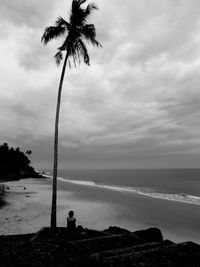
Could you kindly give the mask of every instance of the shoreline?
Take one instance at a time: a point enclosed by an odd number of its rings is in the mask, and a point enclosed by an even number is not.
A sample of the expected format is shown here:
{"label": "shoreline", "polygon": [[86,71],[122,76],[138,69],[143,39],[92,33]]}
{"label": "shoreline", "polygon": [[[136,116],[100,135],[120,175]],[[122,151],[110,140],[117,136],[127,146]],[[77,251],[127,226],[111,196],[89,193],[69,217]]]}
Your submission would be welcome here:
{"label": "shoreline", "polygon": [[[145,196],[135,196],[121,192],[111,192],[106,189],[92,188],[85,186],[70,184],[59,180],[58,187],[57,223],[59,227],[65,227],[67,214],[70,209],[74,209],[77,220],[77,224],[90,229],[102,230],[107,228],[111,225],[115,225],[133,231],[139,230],[151,227],[157,227],[161,229],[165,238],[170,239],[176,242],[188,241],[189,240],[200,243],[197,233],[198,224],[199,218],[195,223],[193,214],[198,206],[194,207],[190,204],[180,203],[173,203],[172,201],[152,199]],[[6,193],[4,198],[7,203],[4,207],[0,208],[0,235],[15,234],[22,234],[36,232],[43,227],[49,226],[50,222],[51,196],[51,179],[28,178],[22,180],[10,182],[5,182],[6,185],[10,186],[10,190]],[[170,208],[173,214],[179,214],[173,218],[169,217]],[[193,221],[189,222],[187,218],[192,216]],[[180,224],[179,219],[183,219],[185,215],[185,220]]]}
{"label": "shoreline", "polygon": [[62,177],[58,177],[58,179],[62,182],[78,185],[89,186],[87,187],[95,188],[106,189],[114,191],[129,193],[131,193],[148,197],[153,198],[164,200],[173,201],[197,205],[200,205],[200,196],[195,195],[191,195],[183,193],[167,193],[161,192],[163,193],[157,192],[152,192],[152,190],[148,191],[138,187],[132,187],[116,185],[100,184],[93,181],[76,180],[64,179]]}

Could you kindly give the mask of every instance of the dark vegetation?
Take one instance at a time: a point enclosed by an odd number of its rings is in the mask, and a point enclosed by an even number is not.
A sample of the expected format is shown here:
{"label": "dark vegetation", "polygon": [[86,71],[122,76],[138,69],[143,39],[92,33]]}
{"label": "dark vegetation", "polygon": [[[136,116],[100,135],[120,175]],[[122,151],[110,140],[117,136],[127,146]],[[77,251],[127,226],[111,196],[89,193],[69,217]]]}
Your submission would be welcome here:
{"label": "dark vegetation", "polygon": [[24,266],[44,266],[95,267],[128,267],[149,266],[158,267],[162,266],[171,267],[175,266],[180,267],[195,267],[199,266],[200,258],[200,245],[190,242],[186,242],[177,244],[168,240],[164,240],[161,232],[158,228],[154,228],[133,232],[116,227],[110,227],[103,231],[97,231],[85,229],[78,227],[79,231],[72,233],[68,232],[66,228],[57,228],[55,231],[50,228],[43,228],[37,234],[32,234],[9,236],[0,236],[0,258],[2,267],[9,266]]}
{"label": "dark vegetation", "polygon": [[35,171],[33,167],[30,166],[30,159],[27,157],[32,153],[31,150],[27,150],[26,153],[22,152],[18,147],[16,148],[11,147],[6,143],[4,143],[4,144],[0,146],[0,181],[8,181],[17,180],[23,178],[30,178],[28,177],[36,178],[43,177]]}

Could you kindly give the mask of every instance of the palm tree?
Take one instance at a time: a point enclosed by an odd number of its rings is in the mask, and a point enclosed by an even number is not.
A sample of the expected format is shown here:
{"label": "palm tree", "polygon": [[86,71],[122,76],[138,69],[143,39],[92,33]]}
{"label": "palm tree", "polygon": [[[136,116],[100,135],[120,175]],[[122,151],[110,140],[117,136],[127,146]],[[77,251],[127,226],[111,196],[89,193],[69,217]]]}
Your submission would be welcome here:
{"label": "palm tree", "polygon": [[82,57],[85,64],[90,65],[90,60],[86,45],[85,46],[84,40],[88,41],[97,47],[102,45],[96,40],[96,32],[94,24],[87,24],[87,20],[92,11],[98,9],[96,5],[92,3],[83,8],[82,6],[87,0],[73,0],[72,3],[71,12],[68,23],[63,17],[58,17],[54,25],[46,28],[42,37],[41,42],[45,45],[50,41],[58,37],[65,36],[64,41],[60,47],[58,47],[58,51],[55,55],[55,59],[57,64],[59,65],[63,58],[63,53],[65,56],[60,79],[58,91],[55,124],[54,152],[53,182],[52,197],[51,224],[51,228],[54,229],[56,228],[56,213],[57,191],[57,176],[58,154],[58,133],[59,115],[61,99],[62,87],[66,68],[67,64],[71,69],[71,63],[70,59],[72,58],[75,68],[78,60],[79,65]]}

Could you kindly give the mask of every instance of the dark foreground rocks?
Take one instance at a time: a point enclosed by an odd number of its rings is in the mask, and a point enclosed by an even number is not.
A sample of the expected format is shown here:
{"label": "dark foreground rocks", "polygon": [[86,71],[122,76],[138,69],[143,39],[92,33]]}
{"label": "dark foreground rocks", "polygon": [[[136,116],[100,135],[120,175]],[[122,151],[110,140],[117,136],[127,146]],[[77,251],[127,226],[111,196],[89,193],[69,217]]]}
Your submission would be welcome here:
{"label": "dark foreground rocks", "polygon": [[111,267],[150,266],[159,267],[161,266],[200,267],[200,246],[192,242],[188,242],[176,244],[168,240],[164,240],[159,229],[153,228],[141,231],[137,231],[132,233],[127,230],[116,227],[110,227],[103,231],[97,231],[85,229],[84,232],[80,226],[80,231],[75,233],[69,233],[66,228],[58,228],[53,233],[50,228],[43,228],[37,234],[32,234],[9,236],[0,236],[0,266],[4,267],[21,266],[61,266],[84,267]]}

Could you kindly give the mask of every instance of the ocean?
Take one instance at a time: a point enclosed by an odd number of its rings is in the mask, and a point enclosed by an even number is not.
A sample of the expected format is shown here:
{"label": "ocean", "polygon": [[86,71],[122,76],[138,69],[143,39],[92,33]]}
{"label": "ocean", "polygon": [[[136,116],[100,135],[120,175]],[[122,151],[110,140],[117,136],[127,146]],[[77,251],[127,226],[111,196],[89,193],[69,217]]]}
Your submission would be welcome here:
{"label": "ocean", "polygon": [[183,169],[149,170],[104,170],[59,170],[59,178],[66,182],[84,186],[103,188],[108,190],[119,191],[124,191],[124,192],[148,196],[148,197],[164,199],[173,201],[177,201],[189,203],[196,205],[200,205],[200,169]]}
{"label": "ocean", "polygon": [[185,169],[139,170],[105,170],[59,170],[58,177],[58,188],[65,192],[71,192],[66,198],[62,204],[67,208],[75,210],[81,224],[85,225],[90,228],[101,229],[111,225],[116,225],[128,229],[132,231],[152,227],[156,227],[160,228],[166,237],[176,242],[191,240],[200,244],[200,169]]}

